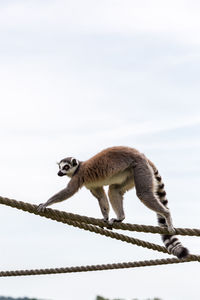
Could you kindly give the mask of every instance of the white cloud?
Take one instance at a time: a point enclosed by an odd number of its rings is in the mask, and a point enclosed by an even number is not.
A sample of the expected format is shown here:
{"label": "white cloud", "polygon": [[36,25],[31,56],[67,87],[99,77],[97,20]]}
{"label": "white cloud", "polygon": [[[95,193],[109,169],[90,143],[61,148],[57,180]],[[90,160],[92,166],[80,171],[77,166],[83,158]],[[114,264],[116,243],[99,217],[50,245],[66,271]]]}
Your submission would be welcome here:
{"label": "white cloud", "polygon": [[[3,3],[0,16],[1,24],[11,29],[14,25],[16,29],[20,28],[25,31],[26,28],[39,30],[40,28],[44,29],[50,28],[54,30],[58,29],[65,30],[69,32],[74,32],[98,33],[106,32],[129,33],[140,33],[144,32],[155,33],[168,33],[181,34],[183,39],[187,34],[187,37],[194,37],[198,32],[200,25],[198,10],[200,6],[198,1],[193,1],[188,4],[188,1],[179,1],[181,0],[163,2],[156,0],[152,1],[142,0],[135,0],[115,1],[111,0],[95,1],[90,0],[82,1],[78,0],[62,1],[53,1],[43,2],[37,1],[31,2],[23,1]],[[198,40],[198,35],[195,39]]]}
{"label": "white cloud", "polygon": [[119,138],[124,138],[130,136],[140,136],[144,134],[146,135],[149,134],[157,133],[170,130],[177,129],[189,126],[198,125],[200,124],[200,115],[196,115],[198,116],[180,118],[172,120],[169,121],[167,117],[162,120],[163,121],[159,120],[159,123],[155,121],[151,121],[139,123],[138,124],[136,123],[130,126],[131,125],[123,126],[123,124],[120,128],[112,129],[111,131],[107,130],[99,134],[104,136],[104,138],[109,138],[117,136]]}
{"label": "white cloud", "polygon": [[52,34],[56,31],[72,33],[126,33],[124,34],[153,33],[170,35],[179,39],[183,42],[188,41],[199,44],[200,41],[198,33],[200,29],[200,22],[198,13],[200,6],[198,1],[193,1],[188,4],[188,1],[172,0],[163,2],[156,0],[152,1],[142,0],[135,0],[115,1],[111,0],[95,1],[90,0],[82,1],[78,0],[60,1],[45,1],[41,3],[40,1],[29,2],[25,1],[11,2],[1,4],[0,23],[4,29],[18,31],[19,29],[23,32],[28,30],[40,32],[51,29]]}

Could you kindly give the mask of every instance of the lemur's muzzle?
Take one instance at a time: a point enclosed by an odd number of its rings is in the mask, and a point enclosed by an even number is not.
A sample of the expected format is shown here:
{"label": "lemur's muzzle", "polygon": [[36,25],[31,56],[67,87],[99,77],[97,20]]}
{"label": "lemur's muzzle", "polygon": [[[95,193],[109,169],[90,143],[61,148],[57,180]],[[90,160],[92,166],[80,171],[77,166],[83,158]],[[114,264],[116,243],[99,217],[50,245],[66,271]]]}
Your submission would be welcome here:
{"label": "lemur's muzzle", "polygon": [[64,176],[65,174],[61,172],[63,171],[60,170],[57,174],[59,176]]}

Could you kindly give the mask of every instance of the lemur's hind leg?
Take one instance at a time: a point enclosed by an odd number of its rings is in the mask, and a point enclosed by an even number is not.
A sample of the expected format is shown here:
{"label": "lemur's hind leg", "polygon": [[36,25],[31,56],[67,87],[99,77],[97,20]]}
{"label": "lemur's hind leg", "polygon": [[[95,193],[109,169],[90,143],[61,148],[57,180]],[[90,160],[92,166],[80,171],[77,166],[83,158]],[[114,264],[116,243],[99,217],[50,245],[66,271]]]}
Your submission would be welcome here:
{"label": "lemur's hind leg", "polygon": [[90,191],[93,195],[94,196],[98,199],[99,205],[104,218],[104,221],[108,221],[109,217],[109,203],[107,197],[103,188],[104,187],[96,187],[98,188],[94,188],[90,189]]}
{"label": "lemur's hind leg", "polygon": [[125,218],[125,216],[123,206],[123,197],[124,193],[134,187],[134,184],[133,177],[131,178],[127,178],[127,179],[124,183],[120,184],[114,184],[109,186],[108,194],[110,202],[115,213],[117,217],[110,220],[109,223],[111,225],[115,222],[122,222]]}
{"label": "lemur's hind leg", "polygon": [[114,218],[109,221],[110,226],[111,225],[115,222],[120,222],[124,220],[125,216],[123,206],[123,194],[120,189],[120,186],[116,184],[114,184],[109,186],[108,194],[110,202],[115,213],[117,217],[115,220]]}
{"label": "lemur's hind leg", "polygon": [[139,199],[149,208],[164,217],[170,234],[174,234],[175,232],[172,222],[171,215],[169,209],[166,207],[160,202],[158,197],[156,193],[157,189],[156,188],[157,183],[154,177],[153,171],[145,159],[139,162],[134,168],[134,179],[136,191],[136,193]]}

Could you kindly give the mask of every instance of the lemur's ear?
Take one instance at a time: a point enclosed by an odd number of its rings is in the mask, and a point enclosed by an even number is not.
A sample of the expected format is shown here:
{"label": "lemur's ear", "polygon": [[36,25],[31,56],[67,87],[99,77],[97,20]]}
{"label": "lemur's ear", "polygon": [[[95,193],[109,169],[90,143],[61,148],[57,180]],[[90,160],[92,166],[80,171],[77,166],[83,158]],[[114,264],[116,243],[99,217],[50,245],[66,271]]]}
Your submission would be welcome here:
{"label": "lemur's ear", "polygon": [[74,158],[72,158],[71,162],[73,167],[74,167],[78,165],[78,161]]}

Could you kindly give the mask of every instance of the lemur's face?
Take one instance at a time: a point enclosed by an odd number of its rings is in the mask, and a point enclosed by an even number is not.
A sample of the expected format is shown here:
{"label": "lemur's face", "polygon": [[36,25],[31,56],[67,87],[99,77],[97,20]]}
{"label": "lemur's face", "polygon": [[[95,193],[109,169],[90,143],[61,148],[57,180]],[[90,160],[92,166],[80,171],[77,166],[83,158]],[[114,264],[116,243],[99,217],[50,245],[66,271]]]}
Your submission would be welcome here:
{"label": "lemur's face", "polygon": [[76,159],[72,157],[68,157],[68,158],[63,159],[58,163],[59,167],[59,169],[58,176],[62,176],[66,175],[70,177],[72,177],[74,173],[78,167],[79,165],[79,161]]}

